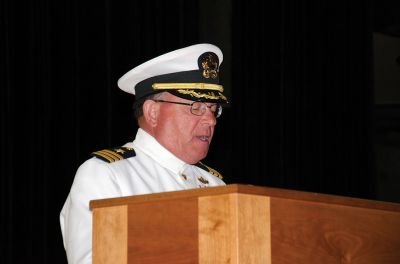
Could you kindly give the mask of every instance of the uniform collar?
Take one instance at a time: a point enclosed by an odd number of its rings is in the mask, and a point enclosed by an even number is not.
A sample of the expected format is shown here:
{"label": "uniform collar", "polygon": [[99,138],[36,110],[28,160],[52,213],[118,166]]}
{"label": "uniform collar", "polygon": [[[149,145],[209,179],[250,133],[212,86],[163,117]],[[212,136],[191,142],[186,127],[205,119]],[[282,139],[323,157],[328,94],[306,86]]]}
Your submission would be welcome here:
{"label": "uniform collar", "polygon": [[175,173],[180,174],[187,165],[185,162],[179,159],[170,152],[164,147],[153,137],[145,131],[143,129],[139,128],[137,132],[135,140],[133,142],[133,147],[143,152],[149,156],[162,166],[174,172]]}

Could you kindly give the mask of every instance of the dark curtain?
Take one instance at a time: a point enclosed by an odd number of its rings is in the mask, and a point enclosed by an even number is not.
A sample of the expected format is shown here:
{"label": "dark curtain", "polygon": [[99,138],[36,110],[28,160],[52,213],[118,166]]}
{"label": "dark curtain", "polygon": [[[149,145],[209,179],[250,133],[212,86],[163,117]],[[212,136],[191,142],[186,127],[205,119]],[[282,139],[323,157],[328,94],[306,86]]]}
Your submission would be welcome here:
{"label": "dark curtain", "polygon": [[234,181],[244,182],[321,192],[362,197],[369,197],[373,196],[372,179],[374,174],[373,151],[371,142],[373,97],[372,84],[372,33],[368,2],[359,1],[343,4],[333,1],[308,1],[303,3],[287,1],[267,1],[260,9],[256,0],[234,5],[233,11],[232,58],[233,93],[232,122],[230,126],[233,158],[236,162],[229,165],[231,170],[228,175],[234,175]]}
{"label": "dark curtain", "polygon": [[43,0],[22,2],[7,0],[1,2],[0,54],[1,82],[1,234],[4,241],[0,263],[66,263],[58,217],[78,166],[95,150],[121,145],[133,139],[137,128],[131,112],[133,97],[119,90],[116,83],[119,77],[141,62],[168,51],[199,42],[210,42],[222,46],[226,52],[223,67],[223,79],[231,96],[231,108],[226,109],[219,123],[209,157],[204,161],[224,174],[226,183],[243,183],[367,198],[374,198],[374,155],[372,141],[373,124],[372,119],[373,95],[371,81],[371,6],[368,1],[352,1],[341,3],[334,1],[305,1],[294,3],[290,1],[156,1],[55,1]]}

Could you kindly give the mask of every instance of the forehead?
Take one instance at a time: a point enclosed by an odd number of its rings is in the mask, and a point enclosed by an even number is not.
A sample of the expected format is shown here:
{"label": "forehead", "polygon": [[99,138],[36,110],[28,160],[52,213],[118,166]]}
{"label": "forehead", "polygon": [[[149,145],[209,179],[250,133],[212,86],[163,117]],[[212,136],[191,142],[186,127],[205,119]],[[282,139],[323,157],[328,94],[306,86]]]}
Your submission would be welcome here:
{"label": "forehead", "polygon": [[193,101],[181,98],[170,93],[166,92],[163,97],[164,100],[167,100],[177,102],[185,102],[189,103],[193,102]]}

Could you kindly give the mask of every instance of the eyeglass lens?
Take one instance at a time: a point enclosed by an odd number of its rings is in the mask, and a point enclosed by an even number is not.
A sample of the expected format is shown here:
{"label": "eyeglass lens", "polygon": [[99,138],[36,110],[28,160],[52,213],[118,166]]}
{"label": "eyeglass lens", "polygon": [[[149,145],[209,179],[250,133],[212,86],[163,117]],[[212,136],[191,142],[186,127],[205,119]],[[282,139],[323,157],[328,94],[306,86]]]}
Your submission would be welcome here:
{"label": "eyeglass lens", "polygon": [[191,112],[196,115],[202,115],[206,112],[207,108],[210,108],[211,112],[216,116],[214,117],[219,117],[222,113],[222,106],[218,104],[213,104],[209,106],[204,102],[193,102],[191,108]]}

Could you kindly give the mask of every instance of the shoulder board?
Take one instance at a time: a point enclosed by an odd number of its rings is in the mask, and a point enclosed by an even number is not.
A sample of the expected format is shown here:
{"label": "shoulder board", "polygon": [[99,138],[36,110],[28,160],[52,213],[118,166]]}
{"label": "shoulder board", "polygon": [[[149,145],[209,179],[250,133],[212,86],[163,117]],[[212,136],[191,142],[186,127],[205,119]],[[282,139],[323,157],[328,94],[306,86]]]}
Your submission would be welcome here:
{"label": "shoulder board", "polygon": [[127,158],[134,157],[136,154],[133,148],[123,147],[119,147],[117,148],[105,149],[91,153],[91,155],[109,163],[122,160]]}
{"label": "shoulder board", "polygon": [[196,163],[195,165],[204,170],[208,172],[212,175],[217,177],[222,180],[223,180],[223,177],[219,172],[212,168],[206,165],[201,162]]}

